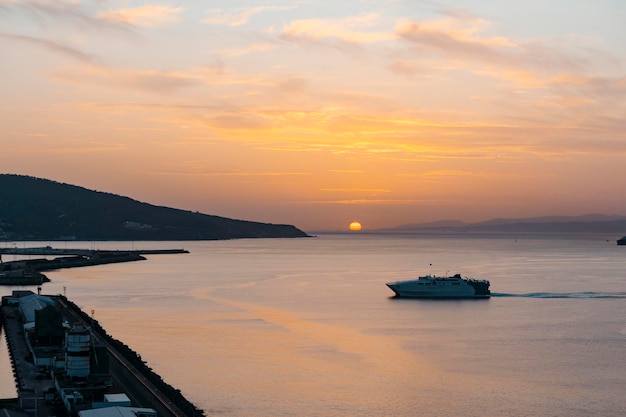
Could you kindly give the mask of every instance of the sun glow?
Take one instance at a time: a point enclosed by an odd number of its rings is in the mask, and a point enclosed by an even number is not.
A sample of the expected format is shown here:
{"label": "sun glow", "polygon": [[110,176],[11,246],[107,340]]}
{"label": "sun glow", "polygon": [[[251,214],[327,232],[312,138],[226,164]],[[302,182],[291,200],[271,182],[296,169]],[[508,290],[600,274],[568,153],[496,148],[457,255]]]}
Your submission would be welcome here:
{"label": "sun glow", "polygon": [[352,222],[349,226],[349,229],[352,231],[357,231],[361,230],[362,227],[360,223],[355,221],[356,222]]}

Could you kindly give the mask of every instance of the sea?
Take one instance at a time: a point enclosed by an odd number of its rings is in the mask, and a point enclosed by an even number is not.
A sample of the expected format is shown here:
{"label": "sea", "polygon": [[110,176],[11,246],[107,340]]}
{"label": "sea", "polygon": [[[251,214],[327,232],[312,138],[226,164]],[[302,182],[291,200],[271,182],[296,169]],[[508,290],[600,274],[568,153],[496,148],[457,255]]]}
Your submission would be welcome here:
{"label": "sea", "polygon": [[[311,238],[173,242],[69,242],[5,243],[14,246],[82,247],[96,249],[142,249],[185,248],[189,254],[149,255],[145,261],[60,270],[46,273],[52,281],[43,285],[42,294],[64,294],[101,323],[108,333],[137,351],[147,364],[209,416],[257,417],[274,416],[425,416],[499,416],[617,417],[626,415],[626,247],[616,245],[615,236],[431,236],[355,232],[319,235]],[[484,300],[423,300],[395,298],[384,283],[429,274],[465,276],[491,281],[492,298]],[[5,343],[0,343],[0,398],[16,395]],[[15,287],[2,287],[0,293],[9,294]],[[4,262],[19,257],[3,255]]]}

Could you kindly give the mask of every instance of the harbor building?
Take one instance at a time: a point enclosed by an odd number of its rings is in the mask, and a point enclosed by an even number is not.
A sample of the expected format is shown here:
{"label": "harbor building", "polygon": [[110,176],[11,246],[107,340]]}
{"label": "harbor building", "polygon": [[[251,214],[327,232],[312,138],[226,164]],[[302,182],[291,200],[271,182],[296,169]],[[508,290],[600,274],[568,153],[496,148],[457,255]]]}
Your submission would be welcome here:
{"label": "harbor building", "polygon": [[[95,341],[89,328],[83,324],[69,323],[60,305],[51,297],[43,296],[27,291],[15,291],[12,296],[3,297],[2,304],[3,320],[6,326],[19,396],[19,407],[30,416],[42,415],[42,410],[49,408],[58,415],[76,416],[93,409],[111,408],[111,410],[97,414],[83,414],[88,417],[125,415],[132,404],[128,396],[114,387],[109,369],[109,354],[105,346]],[[142,417],[156,417],[156,412],[150,408],[136,408]],[[39,404],[41,399],[45,400],[43,404]],[[15,337],[21,333],[23,337]]]}

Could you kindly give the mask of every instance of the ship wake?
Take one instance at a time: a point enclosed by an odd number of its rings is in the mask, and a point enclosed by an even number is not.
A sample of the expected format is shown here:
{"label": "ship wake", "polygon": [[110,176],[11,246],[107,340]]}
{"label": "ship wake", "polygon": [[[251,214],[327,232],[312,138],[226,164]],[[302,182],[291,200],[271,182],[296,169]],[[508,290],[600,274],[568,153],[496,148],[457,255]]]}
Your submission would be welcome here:
{"label": "ship wake", "polygon": [[605,292],[584,292],[564,293],[542,292],[535,293],[520,294],[500,293],[491,293],[491,297],[514,297],[537,298],[554,298],[591,299],[626,299],[626,292],[607,293]]}

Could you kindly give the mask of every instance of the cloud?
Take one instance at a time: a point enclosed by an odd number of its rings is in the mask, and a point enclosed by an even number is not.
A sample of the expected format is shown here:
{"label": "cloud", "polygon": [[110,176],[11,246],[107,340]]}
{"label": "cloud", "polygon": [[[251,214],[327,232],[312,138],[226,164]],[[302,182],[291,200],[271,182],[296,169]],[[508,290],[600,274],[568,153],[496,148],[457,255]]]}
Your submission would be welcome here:
{"label": "cloud", "polygon": [[180,15],[185,9],[180,7],[173,7],[154,5],[148,5],[132,8],[113,10],[99,13],[98,18],[107,21],[125,24],[133,26],[148,27],[159,26],[167,24],[175,23],[181,20]]}
{"label": "cloud", "polygon": [[154,93],[165,94],[172,93],[184,88],[201,85],[202,81],[198,78],[184,73],[170,71],[115,69],[93,66],[67,70],[59,70],[53,73],[53,77],[67,82],[76,83],[89,83],[97,85],[114,86],[121,88],[129,88],[138,91],[146,91]]}
{"label": "cloud", "polygon": [[207,126],[220,129],[239,130],[258,130],[271,127],[269,122],[264,118],[253,114],[247,114],[243,112],[238,113],[222,114],[211,116],[205,119]]}
{"label": "cloud", "polygon": [[304,171],[243,171],[234,169],[230,170],[215,170],[214,166],[208,164],[203,160],[196,161],[192,160],[185,160],[181,161],[168,161],[168,167],[164,167],[158,171],[159,174],[191,176],[210,177],[239,177],[244,178],[248,177],[252,178],[267,177],[283,177],[308,176],[312,173]]}
{"label": "cloud", "polygon": [[626,76],[616,77],[611,77],[595,75],[596,76],[572,75],[564,75],[556,77],[552,80],[552,86],[556,89],[573,94],[581,94],[587,97],[604,100],[609,99],[622,99],[626,97]]}
{"label": "cloud", "polygon": [[424,74],[428,74],[433,69],[428,65],[424,64],[424,62],[418,60],[414,60],[403,58],[397,58],[389,65],[389,69],[393,72],[397,74],[406,76],[411,77],[418,75]]}
{"label": "cloud", "polygon": [[[466,13],[449,13],[444,18],[431,21],[405,21],[398,23],[395,29],[396,35],[408,42],[421,54],[431,57],[442,56],[457,65],[462,64],[483,69],[492,67],[506,69],[509,73],[513,70],[519,74],[530,71],[544,73],[570,71],[582,71],[591,67],[592,60],[583,56],[570,46],[555,39],[550,40],[546,39],[519,41],[504,37],[492,37],[483,35],[490,24],[487,20],[474,17]],[[587,49],[585,53],[592,54],[595,52]]]}
{"label": "cloud", "polygon": [[116,22],[106,21],[95,16],[85,5],[75,1],[44,1],[30,0],[22,1],[0,0],[0,11],[4,11],[8,14],[12,13],[25,15],[30,18],[32,22],[44,28],[48,27],[51,23],[56,24],[55,30],[66,30],[79,26],[86,29],[96,28],[101,29],[128,30],[121,26]]}
{"label": "cloud", "polygon": [[14,42],[33,45],[76,60],[86,63],[93,63],[95,59],[92,55],[87,54],[75,48],[53,41],[36,37],[3,33],[0,33],[0,39],[5,39]]}
{"label": "cloud", "polygon": [[439,30],[434,30],[426,25],[416,22],[406,22],[399,25],[396,32],[399,36],[411,42],[417,47],[428,48],[452,56],[463,58],[486,59],[490,61],[501,59],[501,52],[497,51],[489,41],[485,42],[479,39],[464,37],[462,32],[458,33]]}
{"label": "cloud", "polygon": [[377,31],[371,29],[380,23],[381,16],[376,13],[367,14],[339,19],[312,19],[296,20],[283,27],[279,35],[281,39],[300,44],[322,44],[331,40],[357,45],[358,44],[369,44],[397,39],[396,35],[387,31]]}
{"label": "cloud", "polygon": [[393,73],[410,77],[431,78],[442,83],[452,79],[457,80],[463,73],[481,76],[486,81],[492,79],[503,83],[490,86],[485,83],[484,93],[472,94],[472,99],[484,106],[497,106],[500,114],[504,112],[534,114],[535,120],[550,125],[539,112],[550,109],[558,113],[544,113],[547,118],[564,117],[559,111],[574,109],[615,113],[623,110],[623,100],[626,96],[626,82],[617,57],[589,45],[589,40],[574,37],[518,39],[489,35],[490,22],[461,11],[448,11],[440,19],[421,21],[402,21],[395,26],[395,34],[411,47],[409,51],[397,49],[392,62],[388,67]]}
{"label": "cloud", "polygon": [[253,53],[264,53],[272,50],[278,48],[278,43],[264,42],[259,43],[255,43],[248,45],[244,47],[222,49],[218,51],[220,56],[229,57],[238,57]]}
{"label": "cloud", "polygon": [[37,154],[52,155],[68,155],[101,154],[105,152],[123,152],[128,150],[126,144],[109,141],[106,142],[82,137],[79,139],[50,139],[47,134],[41,134],[39,135],[29,135],[47,138],[45,146],[38,145],[34,146],[26,141],[22,143],[13,144],[9,147],[5,148],[5,151],[9,151],[21,154],[33,155]]}
{"label": "cloud", "polygon": [[257,7],[240,9],[234,12],[228,12],[221,9],[211,9],[205,11],[205,17],[202,22],[206,24],[234,26],[232,27],[241,26],[247,24],[253,16],[268,11],[295,9],[295,6],[259,6]]}

